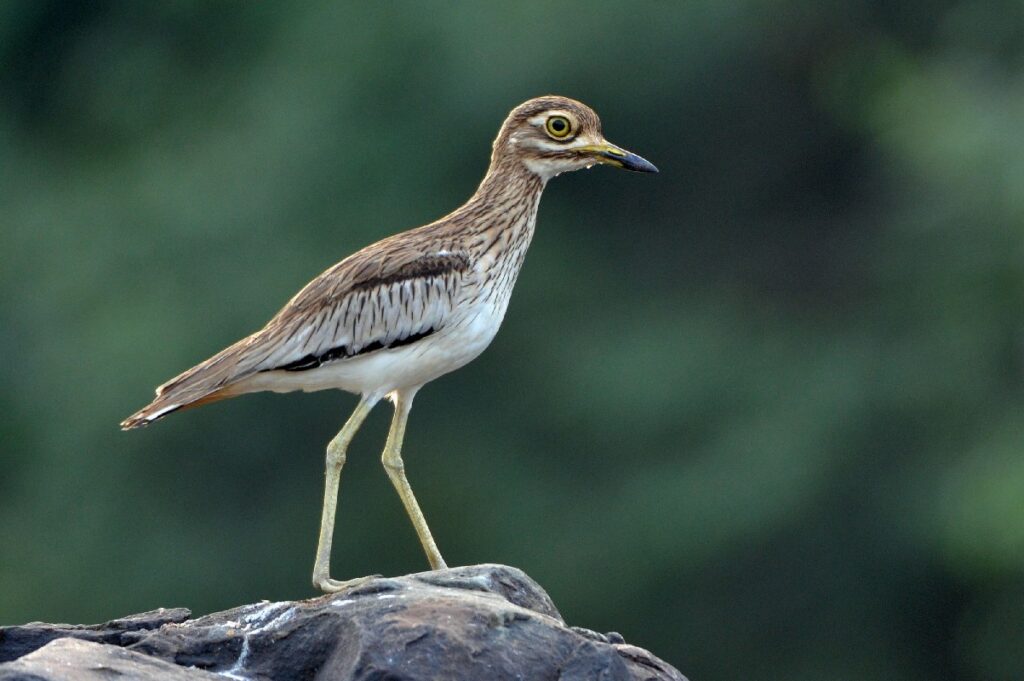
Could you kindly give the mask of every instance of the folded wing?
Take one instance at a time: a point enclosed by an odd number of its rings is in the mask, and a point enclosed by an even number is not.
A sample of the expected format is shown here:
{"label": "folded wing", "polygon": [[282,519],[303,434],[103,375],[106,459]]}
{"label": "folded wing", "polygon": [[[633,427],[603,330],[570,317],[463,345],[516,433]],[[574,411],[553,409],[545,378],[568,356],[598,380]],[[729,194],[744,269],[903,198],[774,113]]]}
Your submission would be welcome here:
{"label": "folded wing", "polygon": [[329,269],[305,286],[263,329],[238,342],[159,387],[153,402],[121,423],[124,430],[145,425],[173,411],[241,394],[237,387],[242,380],[259,372],[312,370],[330,362],[345,361],[364,354],[414,343],[444,328],[459,297],[464,279],[471,271],[471,261],[465,252],[441,250],[426,253],[397,244],[382,258],[380,248],[389,248],[389,239],[375,246],[374,252],[360,251]]}

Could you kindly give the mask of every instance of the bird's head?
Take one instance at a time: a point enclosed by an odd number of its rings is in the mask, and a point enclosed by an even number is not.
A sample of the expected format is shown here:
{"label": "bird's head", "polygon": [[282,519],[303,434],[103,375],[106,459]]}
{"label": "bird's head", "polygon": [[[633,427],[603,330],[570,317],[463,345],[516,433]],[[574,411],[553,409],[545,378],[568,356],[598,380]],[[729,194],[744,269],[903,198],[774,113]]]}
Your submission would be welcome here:
{"label": "bird's head", "polygon": [[545,181],[561,173],[590,167],[595,164],[605,164],[633,171],[657,173],[657,168],[646,160],[609,142],[603,137],[600,119],[593,110],[581,102],[560,96],[545,96],[529,100],[513,109],[504,123],[494,143],[491,167],[511,161],[521,163]]}

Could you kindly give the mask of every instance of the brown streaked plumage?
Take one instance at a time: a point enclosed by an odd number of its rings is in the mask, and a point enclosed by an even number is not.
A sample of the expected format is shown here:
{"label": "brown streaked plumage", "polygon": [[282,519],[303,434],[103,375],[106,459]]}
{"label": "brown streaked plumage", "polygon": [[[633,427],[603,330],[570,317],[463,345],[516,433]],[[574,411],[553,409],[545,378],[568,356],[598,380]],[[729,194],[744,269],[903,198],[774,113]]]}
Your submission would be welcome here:
{"label": "brown streaked plumage", "polygon": [[329,562],[340,473],[349,443],[371,408],[385,396],[395,403],[395,413],[383,456],[384,465],[412,520],[433,569],[445,566],[404,474],[401,449],[406,421],[414,396],[424,384],[467,363],[485,349],[497,332],[533,234],[540,195],[548,180],[558,174],[602,163],[640,172],[658,172],[649,162],[604,140],[598,116],[586,105],[568,98],[549,96],[527,101],[510,112],[494,143],[489,170],[474,195],[460,208],[431,224],[386,238],[351,255],[310,282],[261,329],[157,388],[156,399],[120,424],[126,430],[146,425],[172,412],[248,392],[341,389],[361,395],[354,414],[328,446],[323,514],[313,583],[323,591],[336,591],[361,580],[341,582],[329,578]]}

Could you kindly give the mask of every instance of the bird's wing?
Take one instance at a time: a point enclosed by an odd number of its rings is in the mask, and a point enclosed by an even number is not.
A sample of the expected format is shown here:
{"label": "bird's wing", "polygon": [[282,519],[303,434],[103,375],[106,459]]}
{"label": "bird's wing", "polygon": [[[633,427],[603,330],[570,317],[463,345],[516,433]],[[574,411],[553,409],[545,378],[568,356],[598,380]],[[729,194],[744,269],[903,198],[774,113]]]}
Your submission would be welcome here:
{"label": "bird's wing", "polygon": [[356,253],[319,275],[290,300],[263,329],[241,340],[158,387],[152,403],[121,423],[124,429],[145,425],[175,410],[237,395],[232,387],[242,379],[262,371],[299,371],[316,368],[325,362],[344,359],[372,351],[412,343],[443,328],[458,299],[463,280],[472,268],[470,257],[464,250],[425,250],[392,238]]}
{"label": "bird's wing", "polygon": [[383,257],[380,252],[365,254],[360,252],[336,265],[312,281],[289,302],[259,334],[259,341],[250,348],[248,363],[252,371],[286,370],[295,371],[313,368],[325,362],[409,343],[439,330],[444,326],[458,299],[463,278],[471,270],[471,260],[466,252],[442,250],[427,253],[397,247]]}

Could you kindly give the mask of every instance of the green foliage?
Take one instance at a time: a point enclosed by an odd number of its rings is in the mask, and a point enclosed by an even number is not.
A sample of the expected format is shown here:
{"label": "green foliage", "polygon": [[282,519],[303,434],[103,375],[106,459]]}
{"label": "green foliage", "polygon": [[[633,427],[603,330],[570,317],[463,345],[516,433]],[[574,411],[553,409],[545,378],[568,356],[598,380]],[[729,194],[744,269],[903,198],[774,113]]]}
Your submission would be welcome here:
{"label": "green foliage", "polygon": [[[552,92],[577,97],[599,110],[608,138],[651,159],[663,172],[641,177],[599,169],[553,180],[542,203],[538,232],[503,330],[480,360],[424,389],[412,414],[405,455],[410,478],[449,563],[504,562],[520,566],[546,586],[569,620],[649,646],[695,679],[1020,679],[1024,607],[1024,9],[1010,2],[865,3],[708,2],[443,4],[12,2],[0,4],[0,381],[0,622],[101,620],[153,607],[185,605],[201,613],[260,598],[305,598],[319,521],[323,448],[355,403],[341,394],[252,396],[180,414],[142,432],[120,433],[115,424],[148,400],[152,387],[262,325],[295,290],[328,265],[373,240],[442,215],[473,192],[503,114],[527,97]],[[412,531],[377,461],[389,414],[380,407],[356,441],[343,477],[335,555],[338,577],[427,569]]]}

